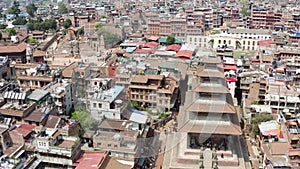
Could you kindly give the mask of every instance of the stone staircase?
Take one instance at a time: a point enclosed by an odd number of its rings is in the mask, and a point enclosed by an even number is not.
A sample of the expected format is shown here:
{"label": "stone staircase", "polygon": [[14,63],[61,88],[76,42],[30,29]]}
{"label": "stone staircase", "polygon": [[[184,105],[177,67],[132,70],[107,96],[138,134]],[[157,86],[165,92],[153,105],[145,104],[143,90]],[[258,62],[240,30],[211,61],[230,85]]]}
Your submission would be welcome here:
{"label": "stone staircase", "polygon": [[204,163],[203,166],[204,164],[204,169],[211,169],[212,167],[212,151],[210,149],[206,149],[203,154],[204,158]]}

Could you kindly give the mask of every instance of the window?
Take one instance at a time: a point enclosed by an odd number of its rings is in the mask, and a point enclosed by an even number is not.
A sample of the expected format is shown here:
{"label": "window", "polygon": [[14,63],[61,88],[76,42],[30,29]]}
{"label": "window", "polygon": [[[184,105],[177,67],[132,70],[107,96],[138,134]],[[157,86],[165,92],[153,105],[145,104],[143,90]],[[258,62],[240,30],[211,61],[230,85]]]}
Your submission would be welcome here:
{"label": "window", "polygon": [[101,143],[98,143],[97,146],[99,148],[101,148]]}
{"label": "window", "polygon": [[117,146],[119,145],[114,145],[115,148],[119,147]]}
{"label": "window", "polygon": [[98,103],[98,108],[102,108],[102,104],[100,103]]}
{"label": "window", "polygon": [[108,147],[111,147],[111,144],[108,144]]}
{"label": "window", "polygon": [[96,103],[93,103],[93,108],[96,108],[97,104],[96,106]]}
{"label": "window", "polygon": [[194,38],[194,41],[197,42],[197,38]]}
{"label": "window", "polygon": [[97,85],[97,82],[94,82],[94,85]]}
{"label": "window", "polygon": [[128,158],[128,153],[124,153],[124,158]]}

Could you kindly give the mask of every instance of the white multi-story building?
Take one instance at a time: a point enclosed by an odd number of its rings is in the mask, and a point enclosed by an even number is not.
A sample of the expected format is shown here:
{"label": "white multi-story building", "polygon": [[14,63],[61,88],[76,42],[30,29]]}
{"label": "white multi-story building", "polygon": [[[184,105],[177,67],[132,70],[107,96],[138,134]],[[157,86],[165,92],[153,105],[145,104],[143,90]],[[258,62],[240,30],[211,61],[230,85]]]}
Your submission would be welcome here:
{"label": "white multi-story building", "polygon": [[186,36],[186,43],[188,44],[192,44],[198,47],[203,48],[209,48],[210,46],[208,38],[209,38],[208,36],[193,34],[189,34],[187,35]]}
{"label": "white multi-story building", "polygon": [[76,137],[66,136],[62,136],[58,130],[59,129],[55,129],[45,128],[38,132],[37,136],[34,142],[32,143],[28,143],[27,147],[28,146],[34,146],[38,153],[37,157],[43,162],[48,164],[46,165],[54,164],[64,166],[68,166],[69,169],[73,165],[73,161],[77,159],[80,155],[81,150],[80,145],[81,144],[80,140]]}
{"label": "white multi-story building", "polygon": [[271,38],[271,34],[268,30],[260,29],[228,29],[227,27],[223,27],[220,29],[220,33],[216,34],[209,35],[209,36],[208,40],[212,47],[212,48],[216,48],[221,47],[225,45],[227,45],[227,47],[231,47],[235,49],[250,50],[257,50],[258,48],[258,42],[262,40],[266,40]]}
{"label": "white multi-story building", "polygon": [[71,85],[67,81],[63,81],[60,83],[56,83],[47,89],[51,94],[50,94],[53,99],[54,103],[58,108],[59,113],[62,115],[62,114],[69,115],[73,105],[72,101],[71,92]]}
{"label": "white multi-story building", "polygon": [[266,105],[270,105],[271,109],[276,110],[281,110],[288,109],[290,113],[291,112],[295,112],[299,109],[300,99],[299,99],[297,91],[292,88],[294,87],[291,87],[287,88],[286,86],[282,85],[275,85],[269,84],[269,88],[265,97],[265,103]]}
{"label": "white multi-story building", "polygon": [[121,110],[122,100],[118,99],[125,87],[121,86],[113,85],[113,80],[109,78],[95,78],[90,80],[87,97],[87,107],[90,111],[92,116],[96,119],[99,120],[103,118],[103,117],[113,119],[121,119]]}

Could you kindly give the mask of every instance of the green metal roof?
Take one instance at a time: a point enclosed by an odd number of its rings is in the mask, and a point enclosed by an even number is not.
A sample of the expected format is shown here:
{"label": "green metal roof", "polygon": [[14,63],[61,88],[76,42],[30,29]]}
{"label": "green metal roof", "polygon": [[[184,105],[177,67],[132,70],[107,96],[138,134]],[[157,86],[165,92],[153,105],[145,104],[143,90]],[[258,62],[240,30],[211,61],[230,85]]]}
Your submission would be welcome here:
{"label": "green metal roof", "polygon": [[176,67],[172,65],[162,64],[158,66],[161,68],[168,69],[175,69]]}
{"label": "green metal roof", "polygon": [[176,38],[175,41],[176,44],[180,44],[184,43],[182,38]]}
{"label": "green metal roof", "polygon": [[167,37],[162,37],[159,39],[159,43],[166,43]]}
{"label": "green metal roof", "polygon": [[[183,39],[181,38],[175,38],[175,42],[176,44],[180,44],[184,43]],[[167,37],[162,37],[159,39],[159,43],[166,43],[167,41]]]}

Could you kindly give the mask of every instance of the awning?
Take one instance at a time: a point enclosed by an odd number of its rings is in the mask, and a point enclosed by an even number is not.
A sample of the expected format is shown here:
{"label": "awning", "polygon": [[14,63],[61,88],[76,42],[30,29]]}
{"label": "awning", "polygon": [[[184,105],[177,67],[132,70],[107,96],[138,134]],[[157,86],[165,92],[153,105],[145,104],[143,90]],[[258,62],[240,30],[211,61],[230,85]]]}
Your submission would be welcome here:
{"label": "awning", "polygon": [[277,136],[277,131],[271,131],[270,134],[272,136]]}
{"label": "awning", "polygon": [[298,124],[295,122],[291,122],[288,124],[293,125],[294,125],[294,126]]}
{"label": "awning", "polygon": [[262,132],[262,135],[265,136],[269,136],[271,134],[268,132]]}
{"label": "awning", "polygon": [[293,115],[289,112],[285,113],[286,116],[290,116]]}
{"label": "awning", "polygon": [[224,79],[228,82],[236,82],[238,80],[235,78],[226,78]]}
{"label": "awning", "polygon": [[234,65],[224,65],[223,69],[224,67],[224,70],[236,70],[236,66]]}

